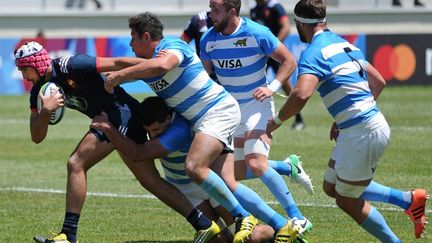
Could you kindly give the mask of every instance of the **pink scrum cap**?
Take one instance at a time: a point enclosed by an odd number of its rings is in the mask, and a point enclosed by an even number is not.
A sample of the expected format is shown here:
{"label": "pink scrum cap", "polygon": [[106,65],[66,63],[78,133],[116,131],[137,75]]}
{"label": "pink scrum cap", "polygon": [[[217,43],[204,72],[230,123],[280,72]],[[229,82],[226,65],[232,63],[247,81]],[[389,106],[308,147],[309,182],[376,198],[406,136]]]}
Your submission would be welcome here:
{"label": "pink scrum cap", "polygon": [[15,58],[15,63],[18,68],[27,67],[32,67],[36,69],[40,76],[44,76],[51,62],[51,60],[46,50],[43,46],[38,43],[33,41],[26,43],[20,47],[14,52]]}

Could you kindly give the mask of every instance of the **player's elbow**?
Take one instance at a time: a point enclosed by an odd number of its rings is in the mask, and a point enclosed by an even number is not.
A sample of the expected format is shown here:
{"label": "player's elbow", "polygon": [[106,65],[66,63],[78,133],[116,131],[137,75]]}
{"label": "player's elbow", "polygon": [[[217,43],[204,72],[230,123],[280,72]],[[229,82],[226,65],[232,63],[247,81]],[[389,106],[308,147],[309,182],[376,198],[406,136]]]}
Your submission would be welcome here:
{"label": "player's elbow", "polygon": [[41,143],[44,139],[44,137],[38,136],[33,136],[33,134],[31,138],[33,143],[37,144]]}

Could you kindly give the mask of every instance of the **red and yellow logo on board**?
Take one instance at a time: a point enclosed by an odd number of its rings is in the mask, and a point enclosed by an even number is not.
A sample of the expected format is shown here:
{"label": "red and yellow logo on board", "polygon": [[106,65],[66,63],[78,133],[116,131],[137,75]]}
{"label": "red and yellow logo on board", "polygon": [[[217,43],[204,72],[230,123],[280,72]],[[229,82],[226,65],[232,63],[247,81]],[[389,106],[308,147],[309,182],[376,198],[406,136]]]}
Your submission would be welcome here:
{"label": "red and yellow logo on board", "polygon": [[387,45],[383,45],[378,48],[374,54],[373,59],[373,64],[381,74],[385,80],[390,80],[394,79],[400,81],[405,81],[412,77],[415,71],[416,67],[416,57],[411,47],[405,44],[399,44],[395,46]]}

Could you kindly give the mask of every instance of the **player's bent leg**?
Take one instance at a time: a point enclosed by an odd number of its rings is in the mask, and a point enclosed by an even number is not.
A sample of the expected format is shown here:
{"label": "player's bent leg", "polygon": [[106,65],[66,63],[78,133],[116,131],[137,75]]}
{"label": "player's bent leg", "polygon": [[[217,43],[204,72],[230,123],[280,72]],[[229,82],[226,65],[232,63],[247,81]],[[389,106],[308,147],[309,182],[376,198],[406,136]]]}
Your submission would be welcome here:
{"label": "player's bent leg", "polygon": [[92,167],[112,152],[113,148],[109,143],[100,141],[92,132],[88,132],[76,147],[69,159],[67,163],[67,168],[68,174],[66,194],[66,212],[64,222],[60,233],[46,239],[40,236],[35,236],[34,239],[37,242],[68,242],[75,243],[79,220],[80,213],[86,197],[86,172]]}
{"label": "player's bent leg", "polygon": [[202,132],[198,132],[200,133],[196,133],[187,156],[185,164],[186,173],[188,174],[195,183],[200,184],[208,177],[209,169],[213,163],[223,150],[224,146],[219,140],[213,137]]}
{"label": "player's bent leg", "polygon": [[375,237],[383,242],[401,242],[389,227],[384,218],[377,210],[368,203],[359,197],[364,191],[370,180],[357,182],[347,181],[338,178],[336,184],[336,201],[337,205],[357,222],[362,228]]}
{"label": "player's bent leg", "polygon": [[66,208],[68,212],[80,213],[86,196],[86,172],[93,166],[110,154],[114,149],[112,145],[105,141],[101,141],[92,132],[88,132],[83,138],[72,153],[67,163],[68,178],[67,182],[66,203]]}

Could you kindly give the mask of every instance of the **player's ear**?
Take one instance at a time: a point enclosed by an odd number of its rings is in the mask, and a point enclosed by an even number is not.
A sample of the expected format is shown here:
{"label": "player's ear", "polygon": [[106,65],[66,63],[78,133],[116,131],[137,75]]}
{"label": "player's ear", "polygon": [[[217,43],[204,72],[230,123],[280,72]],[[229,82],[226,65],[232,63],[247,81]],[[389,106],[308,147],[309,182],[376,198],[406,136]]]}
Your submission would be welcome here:
{"label": "player's ear", "polygon": [[151,40],[151,37],[149,33],[148,32],[144,32],[142,36],[142,40],[148,41]]}

